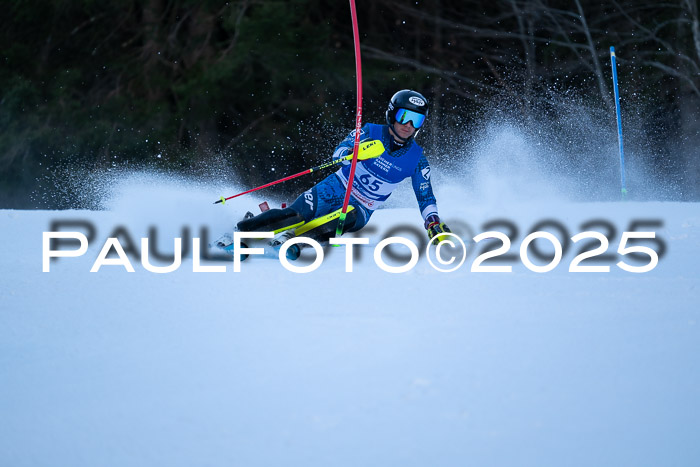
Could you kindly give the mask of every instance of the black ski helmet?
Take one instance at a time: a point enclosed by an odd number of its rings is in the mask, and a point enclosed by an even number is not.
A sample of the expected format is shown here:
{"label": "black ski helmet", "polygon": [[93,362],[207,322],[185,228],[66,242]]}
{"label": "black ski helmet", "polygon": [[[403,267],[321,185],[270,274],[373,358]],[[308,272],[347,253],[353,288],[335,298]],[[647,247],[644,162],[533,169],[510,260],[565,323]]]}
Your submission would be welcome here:
{"label": "black ski helmet", "polygon": [[390,101],[386,114],[386,120],[389,125],[393,125],[396,121],[395,117],[397,109],[401,108],[413,111],[428,116],[428,100],[421,94],[412,90],[401,90],[394,94]]}

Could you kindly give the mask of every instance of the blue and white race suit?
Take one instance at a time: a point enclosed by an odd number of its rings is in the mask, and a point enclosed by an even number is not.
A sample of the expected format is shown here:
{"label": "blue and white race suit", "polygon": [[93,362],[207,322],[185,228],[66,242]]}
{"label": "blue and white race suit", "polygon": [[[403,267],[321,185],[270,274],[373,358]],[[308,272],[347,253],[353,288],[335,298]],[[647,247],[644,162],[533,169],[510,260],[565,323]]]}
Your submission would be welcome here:
{"label": "blue and white race suit", "polygon": [[[367,124],[362,126],[360,141],[381,140],[386,150],[379,157],[357,162],[351,195],[350,203],[358,212],[358,217],[351,231],[356,231],[364,226],[373,212],[385,202],[400,182],[410,176],[421,214],[424,220],[431,215],[437,215],[437,207],[430,180],[430,167],[421,147],[412,139],[400,147],[395,147],[388,125]],[[307,222],[314,218],[330,213],[342,207],[351,167],[350,161],[345,161],[340,169],[303,194],[290,207],[299,212]],[[352,131],[336,148],[332,158],[338,159],[352,153],[356,131]]]}

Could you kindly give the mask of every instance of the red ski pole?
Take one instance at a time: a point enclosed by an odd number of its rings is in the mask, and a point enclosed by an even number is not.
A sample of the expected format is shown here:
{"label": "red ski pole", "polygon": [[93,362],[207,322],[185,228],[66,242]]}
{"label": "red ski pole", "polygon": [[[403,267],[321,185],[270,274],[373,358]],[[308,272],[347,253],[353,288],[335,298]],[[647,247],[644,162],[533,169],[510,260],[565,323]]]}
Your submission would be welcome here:
{"label": "red ski pole", "polygon": [[302,172],[292,175],[286,177],[266,184],[228,197],[222,197],[218,200],[213,203],[214,204],[222,203],[223,204],[228,200],[262,189],[303,175],[304,175],[324,167],[321,166],[309,169]]}
{"label": "red ski pole", "polygon": [[[252,192],[290,180],[297,177],[311,173],[318,170],[333,166],[356,156],[355,152],[353,155],[349,155],[320,165],[266,184],[228,197],[222,197],[212,204],[224,203],[226,201]],[[380,140],[373,140],[362,143],[359,149],[363,159],[367,159],[377,157],[383,153],[386,150]]]}

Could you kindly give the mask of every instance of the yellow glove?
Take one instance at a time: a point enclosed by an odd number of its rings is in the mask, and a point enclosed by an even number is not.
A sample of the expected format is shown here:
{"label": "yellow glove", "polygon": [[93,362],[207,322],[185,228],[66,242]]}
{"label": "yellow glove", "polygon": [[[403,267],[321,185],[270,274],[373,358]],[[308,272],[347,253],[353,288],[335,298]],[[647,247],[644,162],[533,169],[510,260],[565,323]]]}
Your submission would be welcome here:
{"label": "yellow glove", "polygon": [[439,238],[442,234],[447,233],[451,233],[451,230],[447,227],[445,223],[441,222],[437,215],[429,215],[425,222],[425,226],[430,240],[435,244],[439,243]]}
{"label": "yellow glove", "polygon": [[378,157],[385,152],[385,149],[381,141],[382,140],[370,140],[360,144],[358,152],[358,160],[365,160]]}
{"label": "yellow glove", "polygon": [[[360,143],[358,150],[358,160],[365,160],[374,158],[378,157],[385,152],[385,148],[380,140],[371,140]],[[343,159],[348,161],[352,160],[353,155],[350,147],[350,154],[343,156]]]}

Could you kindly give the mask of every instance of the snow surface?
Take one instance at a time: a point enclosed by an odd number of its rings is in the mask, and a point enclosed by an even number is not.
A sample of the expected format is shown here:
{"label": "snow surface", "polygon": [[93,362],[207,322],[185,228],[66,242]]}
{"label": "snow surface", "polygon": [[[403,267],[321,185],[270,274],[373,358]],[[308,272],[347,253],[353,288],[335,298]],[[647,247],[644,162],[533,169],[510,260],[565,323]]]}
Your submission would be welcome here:
{"label": "snow surface", "polygon": [[[545,466],[698,465],[700,423],[700,205],[671,202],[581,203],[519,200],[472,204],[456,188],[444,187],[440,198],[443,216],[466,240],[483,231],[484,224],[502,218],[520,229],[510,251],[517,254],[521,240],[539,220],[557,220],[573,237],[588,220],[607,221],[618,229],[607,253],[616,253],[621,232],[637,219],[661,222],[653,230],[667,248],[656,269],[644,274],[627,273],[614,265],[624,257],[614,254],[609,273],[571,273],[567,267],[581,246],[571,246],[556,270],[541,274],[530,271],[517,258],[503,264],[513,265],[512,273],[478,273],[469,271],[481,245],[470,244],[466,263],[454,273],[437,273],[423,257],[411,271],[397,275],[382,271],[372,260],[373,247],[394,227],[402,237],[419,240],[400,226],[421,227],[416,207],[398,207],[377,211],[366,231],[370,239],[352,273],[346,273],[343,253],[332,248],[319,269],[306,275],[289,272],[275,259],[253,258],[234,274],[231,260],[202,262],[205,266],[226,266],[224,273],[195,273],[190,252],[177,271],[163,275],[146,271],[137,257],[130,256],[135,273],[108,264],[95,273],[89,272],[107,238],[120,226],[136,244],[155,225],[158,251],[168,252],[185,227],[197,238],[203,226],[212,237],[228,230],[243,212],[257,204],[255,199],[213,206],[218,190],[151,185],[125,188],[105,211],[0,211],[0,466],[271,466],[275,465],[370,466]],[[42,272],[42,234],[56,221],[87,221],[96,231],[85,256],[52,260],[50,272]]]}

